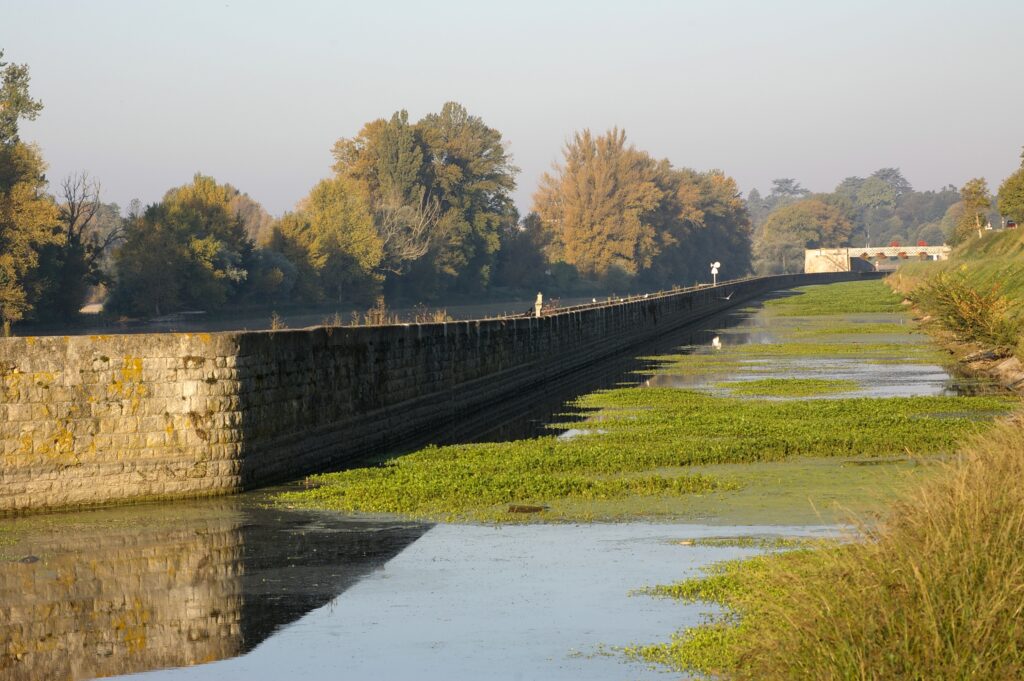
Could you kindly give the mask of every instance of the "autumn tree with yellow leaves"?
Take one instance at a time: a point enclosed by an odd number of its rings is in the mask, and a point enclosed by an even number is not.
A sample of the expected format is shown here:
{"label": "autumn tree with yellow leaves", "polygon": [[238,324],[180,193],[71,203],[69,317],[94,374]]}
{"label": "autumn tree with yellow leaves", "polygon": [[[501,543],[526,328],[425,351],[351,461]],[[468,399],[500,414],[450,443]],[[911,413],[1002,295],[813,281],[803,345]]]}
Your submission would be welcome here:
{"label": "autumn tree with yellow leaves", "polygon": [[727,271],[739,277],[748,272],[750,265],[749,240],[750,221],[734,180],[717,171],[705,173],[672,167],[668,160],[659,160],[627,143],[625,131],[615,128],[599,136],[588,130],[576,133],[564,150],[564,161],[543,176],[534,198],[534,210],[549,237],[546,255],[551,262],[573,265],[583,277],[598,280],[636,280],[653,285],[688,284],[703,277],[707,263],[715,259],[726,262]]}
{"label": "autumn tree with yellow leaves", "polygon": [[4,52],[0,49],[0,334],[9,335],[12,323],[21,319],[32,307],[31,292],[26,289],[26,280],[38,264],[38,248],[46,244],[59,242],[61,237],[57,226],[59,214],[56,204],[46,193],[45,164],[37,148],[20,140],[18,133],[19,120],[34,120],[43,107],[40,101],[32,99],[29,93],[30,76],[27,66],[2,62]]}

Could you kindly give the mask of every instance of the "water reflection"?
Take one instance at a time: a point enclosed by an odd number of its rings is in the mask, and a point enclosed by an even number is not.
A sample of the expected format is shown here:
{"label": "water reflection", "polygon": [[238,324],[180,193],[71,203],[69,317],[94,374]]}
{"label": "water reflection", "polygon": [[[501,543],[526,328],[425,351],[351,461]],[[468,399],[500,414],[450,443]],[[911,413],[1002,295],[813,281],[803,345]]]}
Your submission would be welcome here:
{"label": "water reflection", "polygon": [[238,656],[252,649],[279,628],[326,603],[376,569],[422,535],[429,526],[409,523],[344,520],[323,514],[261,508],[251,496],[182,504],[139,507],[5,520],[0,530],[0,677],[13,680],[86,679],[160,668],[185,666]]}

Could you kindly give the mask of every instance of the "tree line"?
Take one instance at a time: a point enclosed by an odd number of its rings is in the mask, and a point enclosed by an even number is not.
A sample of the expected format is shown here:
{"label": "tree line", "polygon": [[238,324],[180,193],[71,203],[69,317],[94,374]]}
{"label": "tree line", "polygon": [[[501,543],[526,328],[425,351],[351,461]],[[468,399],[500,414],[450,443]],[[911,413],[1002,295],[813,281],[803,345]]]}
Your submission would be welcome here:
{"label": "tree line", "polygon": [[[404,110],[365,124],[356,136],[335,141],[331,174],[315,184],[293,210],[274,218],[242,190],[200,173],[147,207],[134,200],[126,209],[102,201],[100,183],[84,172],[63,179],[51,193],[40,148],[19,138],[18,122],[37,118],[43,105],[30,96],[28,67],[4,62],[0,51],[0,319],[5,333],[21,320],[72,322],[85,301],[100,298],[110,316],[151,317],[182,311],[336,303],[367,304],[383,295],[389,300],[439,301],[452,296],[517,295],[539,291],[561,294],[665,288],[708,280],[708,263],[721,260],[723,278],[801,269],[805,247],[963,239],[990,219],[993,204],[983,180],[973,180],[962,189],[916,192],[896,168],[884,168],[866,178],[848,177],[830,194],[812,194],[793,179],[778,179],[764,198],[754,189],[744,200],[734,180],[723,172],[680,168],[630,144],[623,130],[576,132],[563,148],[562,160],[540,179],[529,213],[520,216],[511,198],[518,174],[501,133],[454,101],[414,122]],[[998,194],[1001,214],[1024,220],[1024,173],[1008,178]]]}
{"label": "tree line", "polygon": [[951,185],[936,191],[916,191],[897,168],[881,168],[867,178],[853,176],[845,179],[830,193],[811,193],[792,178],[776,179],[768,196],[762,197],[755,188],[748,196],[747,205],[753,225],[753,246],[755,270],[761,274],[802,271],[804,249],[821,247],[958,244],[990,226],[1001,227],[1007,222],[1024,223],[1024,156],[1022,152],[1022,167],[1004,180],[994,197],[984,178],[973,178],[959,189]]}
{"label": "tree line", "polygon": [[454,101],[414,122],[404,110],[366,124],[355,137],[336,140],[332,175],[318,182],[293,210],[276,219],[240,189],[199,173],[190,183],[168,190],[160,201],[144,207],[135,200],[125,211],[101,200],[100,185],[85,172],[65,178],[51,195],[40,150],[18,138],[18,121],[35,119],[43,105],[30,96],[28,67],[0,62],[3,84],[0,106],[0,317],[6,329],[19,320],[71,321],[90,296],[102,292],[106,311],[118,316],[153,317],[184,310],[220,311],[230,307],[330,303],[366,303],[383,294],[391,299],[439,300],[447,296],[542,290],[559,293],[687,284],[703,278],[709,256],[721,258],[735,277],[750,271],[750,221],[736,183],[721,171],[701,172],[674,166],[628,144],[624,131],[578,132],[564,148],[564,162],[544,176],[530,212],[521,217],[511,198],[518,174],[501,133]]}

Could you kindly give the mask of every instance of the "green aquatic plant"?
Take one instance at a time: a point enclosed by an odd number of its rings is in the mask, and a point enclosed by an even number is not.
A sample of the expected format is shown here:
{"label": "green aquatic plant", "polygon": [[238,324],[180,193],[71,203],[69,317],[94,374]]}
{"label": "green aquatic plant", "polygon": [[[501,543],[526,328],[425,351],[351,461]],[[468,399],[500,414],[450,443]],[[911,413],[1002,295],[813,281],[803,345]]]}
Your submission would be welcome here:
{"label": "green aquatic plant", "polygon": [[731,395],[738,396],[788,397],[803,397],[857,391],[860,386],[857,381],[844,379],[790,378],[767,378],[763,379],[744,381],[730,381],[714,383],[714,387],[727,390]]}
{"label": "green aquatic plant", "polygon": [[[699,513],[701,507],[722,515],[723,511],[707,500],[728,497],[763,511],[767,502],[741,488],[764,490],[760,481],[776,478],[774,471],[760,471],[755,479],[741,470],[709,471],[709,467],[759,464],[817,458],[876,459],[950,453],[960,438],[984,428],[986,420],[1013,407],[1014,400],[996,397],[863,398],[767,401],[661,387],[626,387],[592,393],[577,400],[572,407],[587,420],[554,426],[583,431],[571,439],[550,436],[514,441],[430,447],[374,466],[309,477],[309,490],[281,495],[281,503],[354,512],[391,513],[426,519],[510,521],[646,517]],[[706,376],[776,370],[779,359],[818,357],[862,358],[868,361],[929,361],[931,350],[913,343],[792,342],[725,347],[711,354],[682,354],[657,358],[656,372]],[[854,387],[852,383],[821,377],[728,384],[736,390],[801,396]],[[838,474],[847,488],[870,476],[851,468]],[[857,281],[852,285],[859,300],[879,292]],[[795,497],[811,488],[791,485],[785,508],[792,510]],[[800,474],[806,485],[816,484],[812,470]],[[812,291],[822,305],[833,298]],[[524,515],[509,510],[536,510]]]}
{"label": "green aquatic plant", "polygon": [[893,322],[865,322],[861,323],[847,322],[840,323],[820,323],[792,328],[782,328],[781,333],[786,336],[793,338],[808,338],[830,336],[884,335],[889,336],[910,334],[915,332],[914,328],[908,324]]}
{"label": "green aquatic plant", "polygon": [[802,287],[795,290],[797,294],[766,301],[765,308],[774,314],[785,316],[810,316],[873,313],[890,313],[902,311],[902,296],[897,295],[881,279],[868,280]]}
{"label": "green aquatic plant", "polygon": [[510,520],[522,522],[522,517],[507,517],[507,504],[545,505],[562,500],[595,500],[699,494],[735,489],[738,484],[720,476],[692,472],[692,465],[783,460],[798,457],[887,456],[911,451],[921,455],[951,451],[957,439],[982,427],[980,420],[1009,409],[1016,401],[995,397],[864,398],[774,402],[718,397],[704,393],[665,388],[622,388],[589,394],[576,402],[577,407],[591,414],[586,422],[591,431],[565,441],[552,436],[509,442],[478,443],[427,448],[377,466],[310,477],[312,489],[281,495],[281,501],[288,504],[358,512],[391,513],[424,518]]}

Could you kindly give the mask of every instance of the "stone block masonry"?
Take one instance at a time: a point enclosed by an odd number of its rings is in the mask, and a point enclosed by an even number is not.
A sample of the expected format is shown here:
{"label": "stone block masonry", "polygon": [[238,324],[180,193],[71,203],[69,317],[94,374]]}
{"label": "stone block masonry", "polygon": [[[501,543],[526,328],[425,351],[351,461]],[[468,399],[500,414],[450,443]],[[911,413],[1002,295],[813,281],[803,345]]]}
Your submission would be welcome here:
{"label": "stone block masonry", "polygon": [[543,317],[367,327],[323,327],[280,331],[11,338],[0,339],[0,513],[228,493],[335,467],[354,457],[387,450],[443,430],[458,419],[625,350],[634,345],[773,290],[859,278],[854,273],[765,277],[561,311]]}

